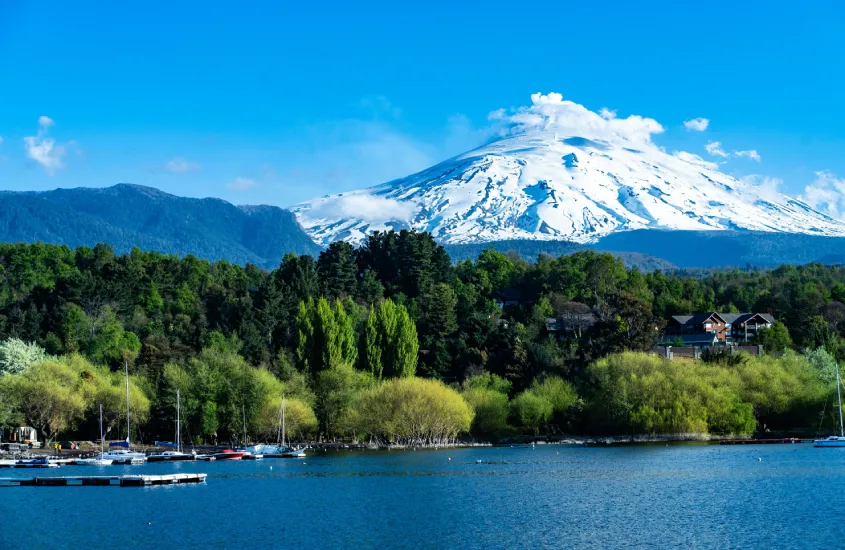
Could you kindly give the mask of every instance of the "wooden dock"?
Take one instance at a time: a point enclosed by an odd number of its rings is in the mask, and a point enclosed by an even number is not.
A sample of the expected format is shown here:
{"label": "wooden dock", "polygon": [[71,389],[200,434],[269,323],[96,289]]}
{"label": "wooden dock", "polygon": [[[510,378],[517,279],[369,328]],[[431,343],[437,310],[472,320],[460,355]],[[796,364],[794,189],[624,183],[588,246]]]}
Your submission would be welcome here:
{"label": "wooden dock", "polygon": [[203,473],[193,474],[147,475],[103,476],[71,476],[49,477],[19,478],[0,478],[0,487],[37,486],[57,487],[62,486],[109,486],[132,487],[201,483],[206,481],[207,474]]}
{"label": "wooden dock", "polygon": [[770,439],[729,439],[720,441],[720,445],[747,445],[770,444],[792,444],[809,442],[811,440],[796,438],[774,438]]}
{"label": "wooden dock", "polygon": [[0,468],[17,469],[29,469],[54,468],[58,467],[58,464],[52,462],[44,464],[18,464],[17,461],[11,460],[2,460],[0,463]]}

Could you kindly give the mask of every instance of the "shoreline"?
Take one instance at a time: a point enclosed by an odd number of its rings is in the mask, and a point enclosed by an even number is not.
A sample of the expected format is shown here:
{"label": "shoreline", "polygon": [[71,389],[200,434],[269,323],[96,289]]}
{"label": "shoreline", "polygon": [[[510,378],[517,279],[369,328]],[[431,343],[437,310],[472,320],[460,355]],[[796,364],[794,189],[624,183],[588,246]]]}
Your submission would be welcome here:
{"label": "shoreline", "polygon": [[[731,436],[695,433],[676,433],[668,434],[596,435],[525,436],[511,437],[493,441],[475,441],[465,440],[447,444],[429,445],[410,445],[350,442],[314,442],[306,444],[309,449],[316,452],[343,451],[406,451],[452,449],[486,447],[505,447],[519,445],[565,445],[598,446],[627,445],[671,443],[712,443],[727,440],[741,441],[755,439],[756,436]],[[45,456],[59,458],[77,458],[98,452],[90,442],[81,442],[82,448],[75,450],[63,450],[58,456],[52,448],[34,448],[23,454],[36,457]],[[230,445],[198,445],[185,447],[195,450],[199,453],[216,452],[233,447]],[[141,452],[150,453],[160,450],[158,447],[146,445],[132,446]],[[0,450],[0,455],[22,453],[5,453]]]}

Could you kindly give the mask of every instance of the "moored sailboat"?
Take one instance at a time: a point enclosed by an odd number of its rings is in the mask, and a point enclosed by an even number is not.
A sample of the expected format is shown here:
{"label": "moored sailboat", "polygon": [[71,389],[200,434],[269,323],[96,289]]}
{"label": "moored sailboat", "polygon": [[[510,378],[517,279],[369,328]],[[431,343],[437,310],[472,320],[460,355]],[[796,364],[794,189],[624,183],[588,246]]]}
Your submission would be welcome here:
{"label": "moored sailboat", "polygon": [[[146,460],[144,453],[131,451],[130,436],[131,438],[130,411],[130,393],[128,369],[128,360],[124,356],[125,366],[126,409],[127,436],[125,441],[109,442],[110,451],[102,453],[99,458],[107,460],[113,460],[114,464],[132,465],[143,464]],[[111,447],[118,447],[112,450]]]}
{"label": "moored sailboat", "polygon": [[80,459],[75,462],[76,465],[87,465],[100,466],[111,465],[114,463],[113,459],[104,458],[105,453],[104,442],[103,419],[103,408],[101,403],[99,409],[99,419],[100,435],[101,451],[99,457]]}
{"label": "moored sailboat", "polygon": [[176,443],[164,442],[160,442],[156,441],[155,446],[175,448],[175,451],[166,451],[150,455],[146,458],[148,462],[192,461],[196,459],[196,453],[186,453],[182,452],[181,441],[181,415],[180,392],[177,388],[177,406],[176,429]]}
{"label": "moored sailboat", "polygon": [[814,447],[845,447],[845,427],[843,424],[843,420],[841,396],[838,363],[835,365],[836,373],[836,381],[840,426],[840,435],[838,436],[833,435],[824,439],[814,440]]}

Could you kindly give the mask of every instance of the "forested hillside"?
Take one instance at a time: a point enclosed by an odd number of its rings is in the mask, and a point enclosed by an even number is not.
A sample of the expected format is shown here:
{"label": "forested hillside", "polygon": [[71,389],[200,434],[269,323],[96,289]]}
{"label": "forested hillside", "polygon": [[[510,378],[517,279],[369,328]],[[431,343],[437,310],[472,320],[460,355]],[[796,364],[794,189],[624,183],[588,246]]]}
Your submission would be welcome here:
{"label": "forested hillside", "polygon": [[[374,233],[360,249],[338,241],[316,257],[288,254],[276,270],[139,251],[117,256],[108,245],[74,248],[42,244],[0,245],[0,363],[7,419],[19,415],[31,421],[47,404],[25,400],[28,391],[49,379],[78,397],[74,410],[63,417],[54,411],[43,433],[82,429],[92,419],[94,387],[119,392],[119,369],[126,354],[137,392],[139,421],[148,439],[171,431],[175,389],[181,389],[193,439],[238,437],[241,411],[246,408],[254,434],[272,433],[282,392],[290,397],[301,433],[330,437],[358,435],[393,441],[447,441],[466,431],[489,437],[521,430],[600,432],[718,431],[748,433],[761,421],[806,427],[819,421],[810,413],[829,396],[832,358],[844,355],[841,337],[845,324],[845,269],[815,264],[764,271],[715,272],[708,275],[649,273],[627,268],[613,255],[587,252],[529,262],[491,250],[455,265],[429,234],[405,232]],[[768,311],[784,323],[763,337],[768,351],[813,350],[736,364],[733,359],[715,356],[694,368],[656,358],[623,353],[650,349],[667,315],[711,311]],[[399,411],[399,403],[413,402],[422,411],[445,402],[452,422],[443,434],[433,428],[422,435],[391,432],[365,412],[369,408]],[[591,311],[598,321],[582,333],[559,341],[548,336],[545,320],[560,314]],[[502,291],[520,302],[502,310],[499,301]],[[402,384],[386,382],[417,377],[440,381]]]}
{"label": "forested hillside", "polygon": [[72,246],[93,246],[99,242],[107,242],[119,252],[128,252],[134,247],[181,255],[191,254],[212,260],[224,259],[243,264],[250,262],[270,268],[278,265],[284,254],[291,251],[301,254],[318,254],[320,249],[303,231],[290,212],[274,206],[236,206],[219,199],[198,199],[174,196],[153,188],[127,184],[120,184],[106,188],[57,189],[45,192],[0,192],[0,242],[42,242]]}

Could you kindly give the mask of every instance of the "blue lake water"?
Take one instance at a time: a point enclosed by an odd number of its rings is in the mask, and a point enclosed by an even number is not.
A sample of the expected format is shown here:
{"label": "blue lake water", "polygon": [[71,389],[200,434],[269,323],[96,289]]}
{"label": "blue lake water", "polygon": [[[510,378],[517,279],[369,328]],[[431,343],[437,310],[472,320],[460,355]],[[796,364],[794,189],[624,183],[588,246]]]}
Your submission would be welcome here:
{"label": "blue lake water", "polygon": [[0,477],[47,475],[208,472],[207,484],[140,488],[99,487],[25,487],[0,489],[0,548],[152,548],[621,548],[845,548],[845,449],[815,449],[807,444],[754,446],[683,445],[619,447],[538,446],[407,452],[335,452],[294,460],[159,464],[130,467],[65,467],[52,470],[0,470]]}

